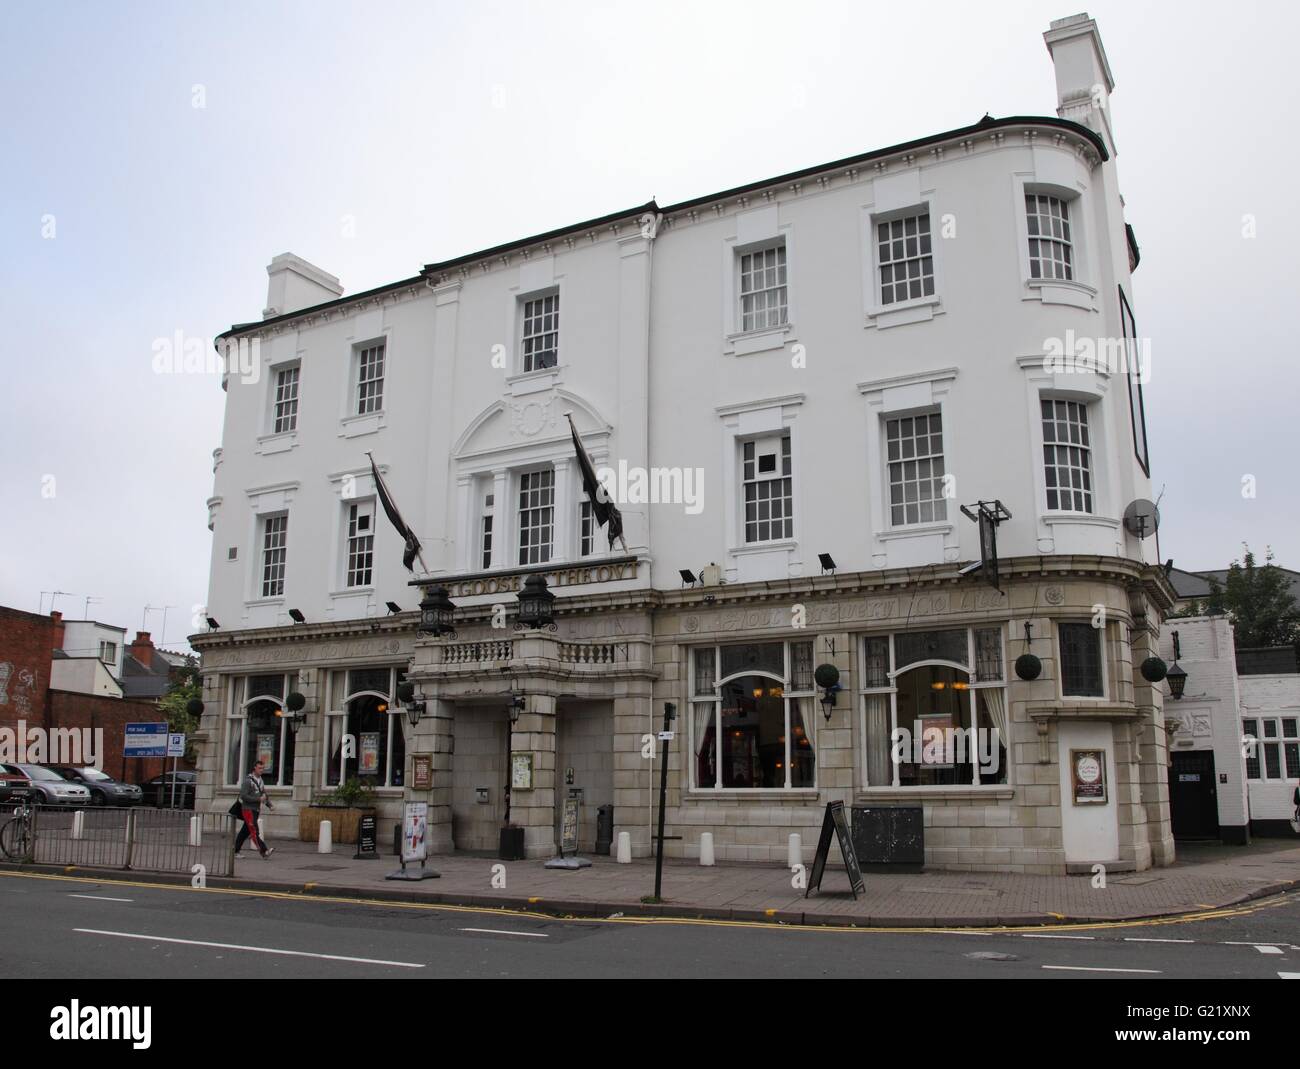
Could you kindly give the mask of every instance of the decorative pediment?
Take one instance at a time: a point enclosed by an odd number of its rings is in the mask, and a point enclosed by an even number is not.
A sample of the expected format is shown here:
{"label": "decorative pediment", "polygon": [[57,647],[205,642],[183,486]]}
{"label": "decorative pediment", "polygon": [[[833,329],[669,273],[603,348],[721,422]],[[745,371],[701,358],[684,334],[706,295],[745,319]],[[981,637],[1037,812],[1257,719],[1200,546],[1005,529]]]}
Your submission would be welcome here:
{"label": "decorative pediment", "polygon": [[606,436],[613,430],[596,408],[583,399],[565,390],[553,389],[494,402],[471,420],[453,446],[452,457],[462,459],[515,450],[528,444],[549,442],[568,437],[569,427],[565,415],[570,414],[582,437]]}

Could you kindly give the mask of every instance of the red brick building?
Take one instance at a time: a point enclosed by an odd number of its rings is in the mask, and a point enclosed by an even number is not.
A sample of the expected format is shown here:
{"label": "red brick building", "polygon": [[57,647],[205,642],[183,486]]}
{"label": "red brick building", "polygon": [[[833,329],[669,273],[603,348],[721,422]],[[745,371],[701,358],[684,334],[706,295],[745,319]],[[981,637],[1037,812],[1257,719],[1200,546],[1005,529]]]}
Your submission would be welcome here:
{"label": "red brick building", "polygon": [[17,730],[21,721],[28,729],[86,728],[103,731],[103,751],[99,759],[105,773],[128,782],[142,782],[164,771],[164,758],[124,758],[125,724],[163,721],[165,717],[155,703],[50,689],[51,658],[63,645],[62,614],[56,611],[46,616],[0,606],[0,726]]}

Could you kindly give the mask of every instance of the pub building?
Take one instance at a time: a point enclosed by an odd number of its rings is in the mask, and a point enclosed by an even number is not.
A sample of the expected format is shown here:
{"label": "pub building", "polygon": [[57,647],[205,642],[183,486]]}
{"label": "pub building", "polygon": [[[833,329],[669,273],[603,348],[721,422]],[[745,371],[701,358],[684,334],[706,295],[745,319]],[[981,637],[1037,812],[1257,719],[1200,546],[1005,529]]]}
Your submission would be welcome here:
{"label": "pub building", "polygon": [[[1055,21],[1044,36],[1057,78],[1056,115],[982,119],[972,125],[669,206],[654,202],[423,268],[416,276],[347,297],[335,277],[288,253],[272,260],[264,319],[235,326],[216,341],[221,352],[257,355],[260,375],[232,361],[209,514],[214,540],[206,630],[190,639],[203,658],[198,807],[221,812],[255,759],[267,762],[270,837],[298,836],[300,813],[356,779],[372,787],[383,842],[408,801],[427,801],[433,852],[498,850],[513,828],[528,859],[554,855],[565,800],[578,802],[580,850],[603,853],[626,831],[635,857],[653,852],[661,754],[669,759],[665,853],[694,859],[707,831],[719,858],[784,864],[792,831],[810,858],[826,804],[920,807],[927,866],[1045,873],[1152,867],[1172,862],[1160,632],[1175,597],[1158,560],[1141,376],[1123,361],[1054,359],[1061,339],[1094,339],[1093,352],[1136,352],[1135,240],[1118,190],[1108,64],[1095,23],[1083,15]],[[616,532],[584,480],[583,460],[618,473]],[[671,740],[658,740],[667,704],[675,708]]]}

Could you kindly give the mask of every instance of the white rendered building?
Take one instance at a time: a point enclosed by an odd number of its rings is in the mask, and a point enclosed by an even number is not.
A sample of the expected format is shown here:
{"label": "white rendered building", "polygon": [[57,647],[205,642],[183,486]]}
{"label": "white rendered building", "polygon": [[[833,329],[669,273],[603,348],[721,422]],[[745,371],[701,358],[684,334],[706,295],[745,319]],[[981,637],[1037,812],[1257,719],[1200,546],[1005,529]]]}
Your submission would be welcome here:
{"label": "white rendered building", "polygon": [[[1152,544],[1125,531],[1124,508],[1151,495],[1139,375],[1126,373],[1138,343],[1131,275],[1138,253],[1119,196],[1109,98],[1114,83],[1093,21],[1076,15],[1045,34],[1057,79],[1056,116],[995,119],[674,205],[649,204],[427,267],[410,278],[345,298],[337,279],[291,255],[273,259],[265,319],[232,327],[217,343],[229,356],[225,426],[209,505],[214,544],[208,612],[219,628],[190,639],[204,657],[199,806],[223,810],[253,759],[271,760],[272,834],[291,834],[301,807],[354,775],[375,784],[386,826],[409,799],[430,802],[430,840],[439,850],[495,848],[508,801],[530,857],[551,855],[565,798],[579,801],[580,844],[592,850],[600,806],[641,856],[652,851],[658,758],[643,756],[672,702],[666,851],[694,857],[708,831],[720,857],[785,862],[789,832],[813,844],[826,802],[922,808],[927,864],[1050,873],[1095,864],[1140,868],[1172,861],[1161,690],[1140,675],[1173,597]],[[597,466],[611,468],[625,543],[609,547],[586,502],[566,415]],[[368,452],[423,546],[414,588],[371,479]],[[987,754],[896,752],[897,731],[983,731]],[[998,589],[968,566],[981,560],[980,530],[958,508],[998,500],[1009,515],[997,528]],[[556,596],[556,631],[512,628],[522,584],[541,573]],[[457,605],[455,636],[417,634],[416,604],[437,586]],[[397,698],[406,679],[426,704],[412,724]],[[825,664],[840,673],[834,705],[813,676]],[[306,698],[303,723],[276,714],[293,691]],[[1026,652],[1038,658],[1038,676],[1022,680],[1011,666]]]}

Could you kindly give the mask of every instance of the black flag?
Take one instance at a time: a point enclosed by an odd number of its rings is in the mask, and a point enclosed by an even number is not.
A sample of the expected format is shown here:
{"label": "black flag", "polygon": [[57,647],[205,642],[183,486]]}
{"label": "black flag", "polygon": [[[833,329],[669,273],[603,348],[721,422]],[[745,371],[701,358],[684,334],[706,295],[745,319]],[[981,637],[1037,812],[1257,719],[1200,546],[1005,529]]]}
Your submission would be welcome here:
{"label": "black flag", "polygon": [[404,541],[403,565],[409,571],[413,571],[413,563],[418,556],[423,564],[420,556],[422,547],[415,534],[406,524],[391,497],[384,481],[377,468],[372,455],[367,453],[370,459],[376,491],[386,515]]}
{"label": "black flag", "polygon": [[571,416],[565,415],[569,419],[576,456],[582,473],[583,488],[591,504],[593,514],[599,526],[608,526],[607,535],[611,550],[616,540],[622,541],[623,535],[623,525],[620,511],[609,498],[604,488],[598,480],[592,463],[582,444]]}

